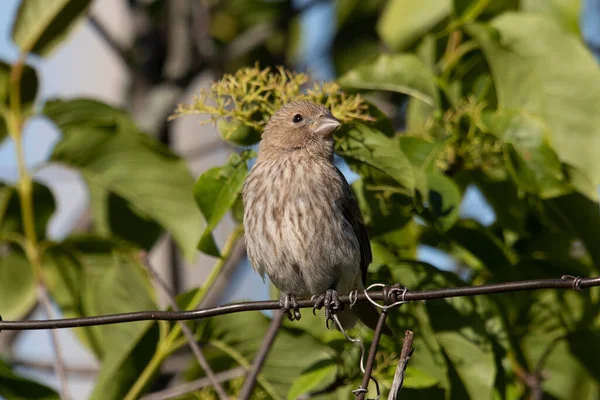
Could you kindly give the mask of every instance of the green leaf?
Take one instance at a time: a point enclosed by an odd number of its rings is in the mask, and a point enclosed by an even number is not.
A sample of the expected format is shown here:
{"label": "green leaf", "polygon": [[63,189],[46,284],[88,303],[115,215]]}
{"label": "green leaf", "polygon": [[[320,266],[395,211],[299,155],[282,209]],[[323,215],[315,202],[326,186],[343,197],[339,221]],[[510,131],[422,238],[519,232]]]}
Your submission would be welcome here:
{"label": "green leaf", "polygon": [[[4,185],[0,183],[0,233],[24,233],[24,229],[22,221],[21,207],[20,198],[16,188]],[[38,238],[42,239],[46,237],[47,224],[55,211],[55,201],[50,189],[40,183],[34,182],[32,193],[36,233]]]}
{"label": "green leaf", "polygon": [[518,190],[514,182],[508,179],[504,180],[495,180],[480,171],[469,172],[469,176],[485,197],[486,200],[493,209],[495,216],[495,223],[499,226],[517,233],[521,234],[525,233],[525,225],[527,214],[527,205],[524,199],[519,195]]}
{"label": "green leaf", "polygon": [[60,43],[73,26],[75,21],[84,14],[92,0],[22,0],[18,10],[12,30],[12,37],[14,41],[20,48],[22,53],[28,53],[32,52],[42,56],[46,55]]}
{"label": "green leaf", "polygon": [[476,24],[469,27],[468,31],[480,44],[491,69],[498,97],[498,108],[508,111],[520,110],[543,122],[549,128],[550,144],[562,162],[572,165],[588,176],[593,185],[600,183],[600,115],[597,111],[600,107],[600,71],[595,60],[579,39],[570,35],[565,35],[563,30],[546,18],[536,15],[504,13],[488,25]]}
{"label": "green leaf", "polygon": [[[271,320],[260,313],[239,313],[232,316],[218,316],[208,320],[203,333],[203,340],[209,344],[206,354],[210,364],[215,366],[216,370],[230,368],[236,365],[250,365],[262,343]],[[319,361],[330,360],[331,356],[321,342],[302,331],[282,328],[278,334],[258,379],[258,384],[266,391],[270,398],[277,399],[285,399],[292,386],[302,372]]]}
{"label": "green leaf", "polygon": [[336,134],[336,153],[343,157],[352,169],[361,175],[366,182],[382,187],[388,187],[391,192],[411,197],[414,191],[415,183],[410,163],[402,151],[397,138],[389,138],[380,132],[361,124],[349,124],[342,127]]}
{"label": "green leaf", "polygon": [[[548,373],[552,377],[543,383],[544,392],[549,394],[553,398],[562,400],[579,399],[591,400],[595,398],[597,394],[597,384],[578,360],[574,356],[564,339],[555,344],[552,343],[554,339],[538,332],[535,334],[531,334],[524,338],[522,345],[528,355],[528,359],[531,365],[535,367],[544,353],[548,353],[546,360],[542,365],[542,370]],[[588,349],[588,354],[592,354],[590,349]],[[548,346],[552,346],[549,352],[548,351]]]}
{"label": "green leaf", "polygon": [[229,121],[225,119],[219,119],[217,122],[217,129],[220,135],[223,140],[232,144],[243,147],[250,146],[259,142],[262,134],[258,131],[238,121]]}
{"label": "green leaf", "polygon": [[459,218],[459,209],[462,198],[462,194],[460,189],[454,181],[442,174],[435,172],[431,172],[427,174],[427,181],[429,190],[428,203],[429,210],[436,223],[442,231],[446,231],[452,227]]}
{"label": "green leaf", "polygon": [[320,361],[312,365],[304,371],[302,373],[294,383],[288,393],[287,398],[289,400],[296,399],[302,395],[317,391],[325,388],[334,382],[337,374],[337,363],[333,360],[329,359]]}
{"label": "green leaf", "polygon": [[466,250],[480,261],[482,266],[489,271],[496,281],[507,281],[516,279],[512,266],[514,257],[508,247],[497,237],[489,230],[474,221],[462,221],[456,224],[447,232],[447,236],[454,242]]}
{"label": "green leaf", "polygon": [[383,42],[394,51],[401,51],[407,48],[440,22],[449,15],[452,4],[452,0],[425,0],[418,2],[402,0],[391,0],[386,5],[377,24],[377,31]]}
{"label": "green leaf", "polygon": [[0,316],[6,320],[19,320],[24,316],[33,308],[36,303],[36,287],[31,266],[23,254],[14,251],[6,255],[0,256]]}
{"label": "green leaf", "polygon": [[[8,127],[2,112],[8,110],[10,103],[10,78],[12,66],[4,62],[0,61],[0,144],[8,133]],[[36,98],[38,86],[38,78],[36,70],[26,64],[23,70],[23,74],[20,83],[20,93],[22,109],[26,112],[30,110]]]}
{"label": "green leaf", "polygon": [[382,54],[377,59],[359,65],[342,76],[339,80],[340,85],[347,89],[392,91],[412,96],[435,108],[438,101],[438,97],[434,75],[430,71],[419,58],[411,54]]}
{"label": "green leaf", "polygon": [[402,388],[422,389],[430,387],[435,385],[439,383],[438,379],[418,369],[411,367],[409,364],[405,372],[405,380]]}
{"label": "green leaf", "polygon": [[[196,249],[196,240],[200,235],[202,219],[193,199],[193,180],[184,161],[157,142],[138,131],[125,112],[94,100],[77,99],[67,101],[55,100],[47,103],[44,112],[62,130],[63,136],[54,150],[50,160],[80,171],[89,185],[97,230],[106,236],[112,234],[146,247],[156,239],[158,231],[153,223],[157,223],[171,233],[188,259],[194,256]],[[146,230],[142,238],[139,234],[140,229]],[[123,223],[129,220],[134,226]]]}
{"label": "green leaf", "polygon": [[521,10],[530,13],[538,13],[547,18],[549,18],[562,27],[567,32],[580,36],[579,19],[580,21],[581,5],[584,3],[580,0],[521,0]]}
{"label": "green leaf", "polygon": [[420,169],[426,172],[432,172],[436,170],[436,163],[437,158],[444,148],[446,144],[446,140],[430,141],[420,137],[408,136],[400,136],[399,139],[401,148],[403,152],[412,164],[416,166]]}
{"label": "green leaf", "polygon": [[[95,236],[77,236],[48,248],[45,267],[51,292],[66,316],[91,316],[157,309],[153,287],[143,266],[139,262],[137,253],[131,248],[114,241]],[[91,399],[121,399],[142,371],[154,353],[158,340],[158,327],[156,323],[149,321],[135,323],[97,326],[76,330],[81,341],[90,348],[103,363]]]}
{"label": "green leaf", "polygon": [[510,10],[516,11],[519,7],[520,0],[504,0],[500,2],[487,0],[453,0],[453,13],[463,21],[472,21],[475,19],[485,19]]}
{"label": "green leaf", "polygon": [[247,165],[247,161],[254,156],[254,152],[246,151],[239,155],[233,154],[225,166],[211,168],[200,176],[194,187],[194,194],[196,202],[207,222],[207,225],[202,235],[198,244],[198,249],[208,254],[216,257],[220,257],[220,253],[214,241],[212,233],[224,216],[235,204],[241,192],[243,184],[248,172]]}
{"label": "green leaf", "polygon": [[[26,64],[23,68],[22,77],[20,83],[20,98],[22,109],[25,111],[29,111],[33,104],[36,98],[38,87],[38,78],[36,70]],[[7,110],[10,105],[10,78],[12,67],[13,66],[2,61],[0,61],[0,110]],[[0,142],[8,134],[6,123],[1,112],[0,115]]]}
{"label": "green leaf", "polygon": [[550,143],[550,131],[543,121],[521,112],[499,112],[491,118],[489,126],[490,132],[505,143],[504,150],[508,170],[518,186],[522,189],[538,195],[543,198],[555,197],[567,193],[571,190],[562,171],[562,166]]}
{"label": "green leaf", "polygon": [[39,383],[19,376],[13,372],[11,368],[7,363],[0,359],[0,397],[7,400],[56,400],[60,399],[59,395],[52,389]]}
{"label": "green leaf", "polygon": [[600,203],[593,201],[578,193],[571,194],[551,199],[546,202],[552,219],[561,226],[566,231],[578,238],[582,241],[593,262],[594,269],[597,273],[600,269],[600,246],[598,246],[598,239],[600,236]]}

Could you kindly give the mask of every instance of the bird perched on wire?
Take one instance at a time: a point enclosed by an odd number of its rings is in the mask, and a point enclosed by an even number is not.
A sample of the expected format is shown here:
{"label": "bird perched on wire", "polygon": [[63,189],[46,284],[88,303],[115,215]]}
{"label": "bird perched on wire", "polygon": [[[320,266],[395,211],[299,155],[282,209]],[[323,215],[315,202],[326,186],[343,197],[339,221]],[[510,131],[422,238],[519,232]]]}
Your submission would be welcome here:
{"label": "bird perched on wire", "polygon": [[[337,313],[345,329],[353,326],[357,318],[374,330],[378,319],[378,312],[370,303],[355,303],[351,310],[344,310],[338,298],[338,291],[342,293],[364,289],[367,268],[372,260],[369,238],[357,203],[344,176],[333,163],[334,145],[332,136],[341,124],[326,107],[306,101],[296,101],[285,105],[273,115],[265,128],[259,148],[257,161],[244,183],[243,191],[245,236],[248,257],[255,270],[264,278],[265,273],[282,293],[280,303],[291,320],[301,318],[296,298],[302,296],[316,296],[315,309],[325,308],[327,322]],[[383,333],[391,334],[388,327]]]}

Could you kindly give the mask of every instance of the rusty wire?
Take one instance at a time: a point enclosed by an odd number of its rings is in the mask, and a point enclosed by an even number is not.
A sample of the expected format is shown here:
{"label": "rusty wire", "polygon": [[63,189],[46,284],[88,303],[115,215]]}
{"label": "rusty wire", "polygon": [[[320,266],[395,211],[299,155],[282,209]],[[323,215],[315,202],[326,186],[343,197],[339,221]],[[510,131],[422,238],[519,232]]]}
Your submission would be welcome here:
{"label": "rusty wire", "polygon": [[[151,320],[160,321],[171,321],[201,319],[209,317],[245,311],[264,310],[277,310],[281,308],[278,299],[270,301],[260,301],[242,302],[188,311],[143,311],[86,317],[43,320],[8,321],[0,321],[0,330],[36,330],[72,328]],[[558,279],[541,279],[483,285],[446,288],[418,291],[407,290],[402,295],[402,299],[398,299],[395,291],[390,291],[390,304],[402,300],[407,302],[500,293],[519,291],[546,289],[570,289],[581,290],[586,288],[600,286],[600,277],[583,278],[568,276],[564,276]],[[309,299],[300,299],[297,304],[302,308],[313,308],[314,302]],[[378,291],[369,294],[370,298],[376,300],[384,300],[384,291]],[[340,301],[345,304],[350,304],[350,296],[344,295],[339,297]],[[356,301],[368,301],[364,292],[356,296]]]}

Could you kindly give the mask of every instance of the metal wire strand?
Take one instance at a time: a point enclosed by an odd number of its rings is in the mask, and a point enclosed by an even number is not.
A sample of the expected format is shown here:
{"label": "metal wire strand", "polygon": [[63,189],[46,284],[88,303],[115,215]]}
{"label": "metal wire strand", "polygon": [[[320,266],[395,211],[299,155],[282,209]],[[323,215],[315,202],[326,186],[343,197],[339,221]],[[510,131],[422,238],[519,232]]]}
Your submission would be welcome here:
{"label": "metal wire strand", "polygon": [[[200,319],[215,316],[245,311],[260,310],[275,310],[280,309],[279,300],[265,301],[243,302],[188,311],[145,311],[76,318],[52,319],[46,320],[0,321],[0,330],[34,330],[71,328],[102,325],[151,320],[163,320],[170,321]],[[577,277],[573,278],[563,277],[565,279],[541,279],[474,286],[444,288],[420,291],[413,291],[407,290],[402,296],[402,300],[408,302],[446,298],[542,289],[571,289],[582,290],[586,288],[600,286],[600,277],[582,278]],[[363,293],[356,295],[356,301],[384,300],[384,291],[367,294]],[[309,299],[302,299],[297,301],[300,308],[313,308],[314,302]],[[343,304],[350,304],[350,299],[348,295],[338,297]],[[396,293],[391,289],[387,295],[396,298]]]}

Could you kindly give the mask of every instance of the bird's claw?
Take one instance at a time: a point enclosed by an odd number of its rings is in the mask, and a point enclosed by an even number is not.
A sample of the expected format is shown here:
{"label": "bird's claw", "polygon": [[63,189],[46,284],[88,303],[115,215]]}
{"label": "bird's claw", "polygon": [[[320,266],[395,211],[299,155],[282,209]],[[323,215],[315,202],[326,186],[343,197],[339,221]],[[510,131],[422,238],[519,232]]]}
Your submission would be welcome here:
{"label": "bird's claw", "polygon": [[295,295],[289,294],[283,294],[280,299],[279,304],[280,302],[281,311],[287,315],[290,321],[299,320],[301,319],[301,315],[299,307]]}
{"label": "bird's claw", "polygon": [[334,320],[334,315],[338,312],[343,310],[343,304],[339,299],[337,291],[330,289],[324,293],[318,296],[313,296],[312,298],[315,302],[313,309],[313,314],[316,315],[316,310],[319,310],[325,306],[326,326],[329,330],[329,322]]}

